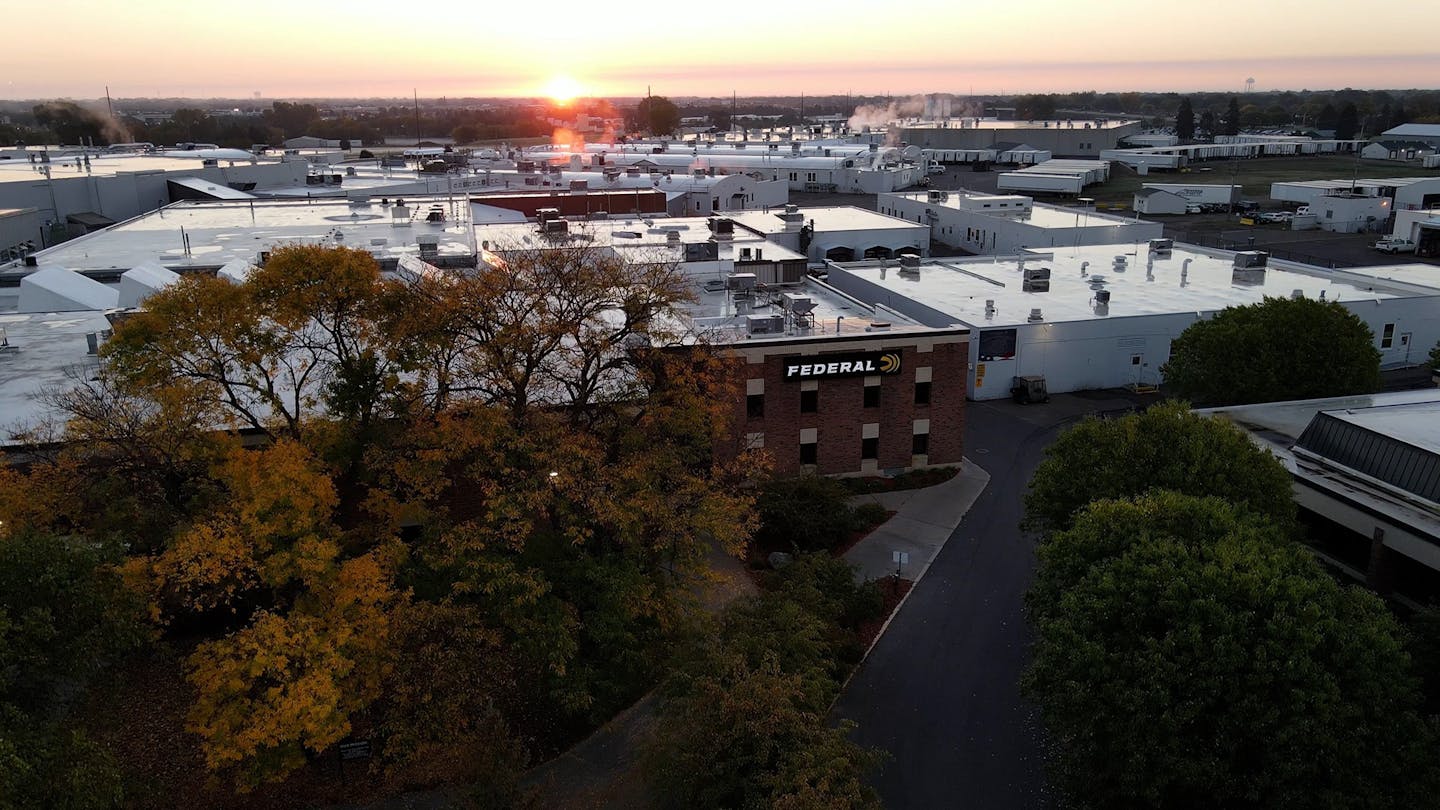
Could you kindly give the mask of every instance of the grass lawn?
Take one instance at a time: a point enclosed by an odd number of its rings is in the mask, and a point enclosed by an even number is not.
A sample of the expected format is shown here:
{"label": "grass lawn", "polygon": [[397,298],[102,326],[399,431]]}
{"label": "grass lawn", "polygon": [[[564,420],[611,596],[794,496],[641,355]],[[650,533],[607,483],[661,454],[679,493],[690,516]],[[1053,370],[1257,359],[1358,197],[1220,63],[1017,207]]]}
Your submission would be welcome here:
{"label": "grass lawn", "polygon": [[1357,179],[1423,176],[1440,178],[1440,170],[1423,168],[1416,164],[1327,155],[1275,157],[1233,161],[1219,160],[1190,165],[1189,171],[1153,172],[1147,176],[1141,176],[1117,163],[1108,182],[1086,188],[1084,194],[1105,205],[1123,203],[1128,210],[1134,194],[1145,183],[1189,183],[1215,185],[1229,185],[1234,170],[1236,182],[1242,187],[1242,197],[1259,200],[1269,199],[1271,183],[1298,180]]}

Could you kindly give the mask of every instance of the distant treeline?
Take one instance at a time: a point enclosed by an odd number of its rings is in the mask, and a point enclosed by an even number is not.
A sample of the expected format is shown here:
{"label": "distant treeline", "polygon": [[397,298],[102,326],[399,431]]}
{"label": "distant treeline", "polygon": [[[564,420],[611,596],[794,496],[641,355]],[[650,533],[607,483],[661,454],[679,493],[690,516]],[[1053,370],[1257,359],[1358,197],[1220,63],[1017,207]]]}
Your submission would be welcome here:
{"label": "distant treeline", "polygon": [[[242,148],[261,143],[277,146],[287,138],[305,135],[349,141],[357,147],[377,144],[387,135],[451,137],[460,142],[543,136],[555,129],[546,119],[573,119],[577,113],[626,119],[634,123],[635,104],[595,99],[560,107],[528,99],[480,101],[439,99],[421,102],[418,119],[414,106],[385,101],[359,109],[356,101],[331,105],[277,101],[261,108],[241,105],[237,114],[219,115],[177,100],[153,102],[160,112],[170,112],[170,119],[150,123],[120,114],[111,119],[103,103],[50,102],[26,108],[7,105],[0,123],[0,144],[76,143],[92,139],[98,145],[125,142],[150,142],[159,145],[199,142]],[[1335,129],[1334,117],[1353,104],[1360,135],[1376,135],[1397,121],[1440,122],[1440,90],[1346,90],[1225,93],[1087,92],[974,97],[953,93],[953,115],[1000,115],[1025,119],[1040,119],[1094,113],[1137,116],[1156,126],[1172,126],[1181,101],[1188,98],[1197,117],[1224,118],[1234,100],[1241,128]],[[776,116],[778,125],[793,125],[816,116],[854,113],[863,107],[895,115],[922,115],[923,96],[900,97],[832,95],[811,97],[676,98],[681,117],[706,117],[714,127],[729,128],[733,115]]]}

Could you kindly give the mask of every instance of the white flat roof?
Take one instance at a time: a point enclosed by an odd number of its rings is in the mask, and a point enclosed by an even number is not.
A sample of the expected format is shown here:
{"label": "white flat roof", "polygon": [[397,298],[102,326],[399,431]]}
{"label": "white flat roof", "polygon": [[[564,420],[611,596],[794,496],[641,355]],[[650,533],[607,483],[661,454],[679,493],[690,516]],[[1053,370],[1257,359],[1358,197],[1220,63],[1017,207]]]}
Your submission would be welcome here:
{"label": "white flat roof", "polygon": [[[824,207],[804,207],[799,209],[805,225],[814,220],[816,232],[910,229],[928,231],[930,226],[852,206],[828,206]],[[726,216],[738,223],[765,234],[784,232],[786,223],[779,218],[784,209],[773,209],[769,211],[757,211],[753,210],[724,212]]]}
{"label": "white flat roof", "polygon": [[[1244,426],[1274,433],[1292,440],[1298,439],[1315,415],[1321,412],[1336,414],[1351,411],[1362,413],[1369,409],[1416,405],[1421,406],[1440,407],[1440,387],[1413,390],[1341,397],[1241,405],[1201,410],[1197,413],[1221,416]],[[1432,413],[1432,417],[1418,422],[1402,419],[1394,426],[1410,435],[1417,428],[1430,434],[1424,441],[1435,442],[1435,425],[1440,424],[1440,416]]]}
{"label": "white flat roof", "polygon": [[95,365],[95,357],[88,355],[87,334],[110,329],[109,322],[99,311],[25,314],[0,313],[0,328],[4,329],[9,343],[16,351],[0,353],[0,443],[7,442],[13,430],[33,426],[26,423],[44,413],[44,409],[38,398],[46,388],[70,383],[69,369]]}
{"label": "white flat roof", "polygon": [[[420,234],[437,236],[440,256],[472,256],[470,225],[466,222],[427,223],[422,220],[431,205],[444,204],[444,198],[414,198],[409,210],[415,220],[407,227],[394,227],[390,210],[382,205],[351,205],[343,200],[284,201],[280,200],[229,201],[190,201],[173,204],[123,223],[66,242],[36,254],[41,267],[56,264],[78,270],[125,269],[144,262],[156,262],[171,269],[220,266],[234,260],[254,261],[260,251],[287,244],[341,245],[373,251],[388,259],[420,254],[416,239]],[[188,256],[180,236],[181,227],[190,240]],[[375,239],[386,239],[386,245],[371,245]]]}
{"label": "white flat roof", "polygon": [[[1434,453],[1440,453],[1440,394],[1435,394],[1435,400],[1400,404],[1374,405],[1369,407],[1326,410],[1332,417],[1382,435],[1388,436]],[[1432,393],[1438,389],[1429,389]]]}
{"label": "white flat roof", "polygon": [[[1232,255],[1177,244],[1168,258],[1156,256],[1152,272],[1147,272],[1148,245],[1131,243],[1036,251],[1024,261],[1027,268],[1051,268],[1048,292],[1023,292],[1018,257],[932,259],[922,262],[919,276],[901,275],[896,266],[873,262],[840,264],[840,268],[884,289],[895,297],[911,299],[977,328],[1026,325],[1032,308],[1040,308],[1045,322],[1067,322],[1166,314],[1212,312],[1231,306],[1259,303],[1266,297],[1286,297],[1299,288],[1305,297],[1344,302],[1430,295],[1440,298],[1440,283],[1431,267],[1429,284],[1423,284],[1418,267],[1397,272],[1397,284],[1379,275],[1395,273],[1391,268],[1374,268],[1370,273],[1311,269],[1272,260],[1267,271],[1236,279]],[[1112,295],[1103,315],[1095,310],[1095,290],[1106,289]],[[1123,272],[1112,271],[1112,259],[1125,254],[1129,264]],[[985,300],[994,300],[996,311],[987,317]],[[1085,277],[1080,276],[1082,262],[1089,262]],[[1182,281],[1182,269],[1187,259],[1191,262]]]}
{"label": "white flat roof", "polygon": [[[84,168],[83,155],[53,156],[49,165],[52,179],[57,181],[66,179],[98,176],[102,177],[141,172],[172,172],[185,171],[192,172],[202,168],[202,156],[188,157],[119,154],[115,155],[91,155],[89,171]],[[43,164],[33,164],[27,159],[0,160],[0,182],[44,182],[44,175],[37,170]],[[237,166],[249,165],[249,161],[221,159],[218,164],[223,167],[233,163]],[[261,163],[276,163],[269,159],[257,159]],[[81,164],[77,170],[77,160]]]}

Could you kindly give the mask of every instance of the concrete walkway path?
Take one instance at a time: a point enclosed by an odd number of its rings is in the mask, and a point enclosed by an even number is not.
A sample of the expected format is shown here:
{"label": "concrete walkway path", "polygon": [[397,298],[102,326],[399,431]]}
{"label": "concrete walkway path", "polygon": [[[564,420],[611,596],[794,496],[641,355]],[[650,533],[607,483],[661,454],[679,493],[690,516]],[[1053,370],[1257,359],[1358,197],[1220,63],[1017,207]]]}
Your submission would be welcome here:
{"label": "concrete walkway path", "polygon": [[898,568],[892,556],[895,551],[908,552],[908,563],[900,567],[900,575],[905,579],[918,580],[989,482],[990,475],[967,458],[956,476],[941,484],[921,489],[876,493],[854,496],[852,505],[874,502],[896,513],[845,553],[844,558],[857,568],[857,577],[862,580],[893,576]]}

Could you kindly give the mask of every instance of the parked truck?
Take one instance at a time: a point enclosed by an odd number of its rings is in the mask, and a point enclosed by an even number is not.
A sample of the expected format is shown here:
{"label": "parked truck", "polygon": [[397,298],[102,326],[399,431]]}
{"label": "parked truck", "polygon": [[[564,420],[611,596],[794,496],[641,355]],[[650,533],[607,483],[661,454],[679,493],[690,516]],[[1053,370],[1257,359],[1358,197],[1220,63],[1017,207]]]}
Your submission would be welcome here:
{"label": "parked truck", "polygon": [[1416,243],[1412,240],[1400,237],[1392,236],[1387,236],[1382,238],[1373,244],[1373,248],[1381,252],[1390,254],[1414,252],[1417,247]]}
{"label": "parked truck", "polygon": [[1006,172],[998,175],[997,188],[1003,191],[1013,191],[1079,195],[1084,187],[1084,178],[1078,175],[1056,175],[1027,172]]}
{"label": "parked truck", "polygon": [[1187,204],[1200,205],[1221,205],[1228,206],[1234,200],[1239,200],[1241,188],[1237,185],[1177,184],[1153,183],[1144,183],[1142,188],[1153,188],[1169,192],[1185,199]]}

